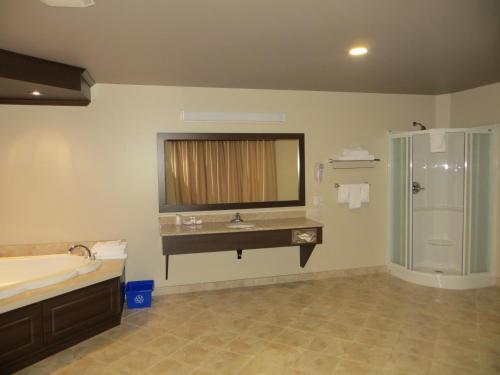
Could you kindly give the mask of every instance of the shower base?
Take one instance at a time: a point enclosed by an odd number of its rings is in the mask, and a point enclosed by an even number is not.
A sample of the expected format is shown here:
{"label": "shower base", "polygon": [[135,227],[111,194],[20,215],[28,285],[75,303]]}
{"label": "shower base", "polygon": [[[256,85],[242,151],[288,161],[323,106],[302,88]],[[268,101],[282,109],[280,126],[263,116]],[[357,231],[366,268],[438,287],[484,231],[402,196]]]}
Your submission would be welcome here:
{"label": "shower base", "polygon": [[432,274],[450,275],[457,276],[461,276],[462,272],[461,273],[461,269],[445,268],[438,267],[422,266],[418,266],[413,268],[414,271]]}
{"label": "shower base", "polygon": [[445,271],[444,273],[436,272],[436,268],[426,267],[422,267],[418,270],[410,270],[396,264],[390,263],[388,266],[388,272],[394,276],[399,278],[405,281],[420,285],[446,289],[471,289],[494,286],[496,285],[496,280],[495,275],[488,273],[481,273],[462,276],[460,273],[450,273],[450,271],[457,272],[456,270],[448,270],[448,274],[445,270],[437,270],[440,271]]}

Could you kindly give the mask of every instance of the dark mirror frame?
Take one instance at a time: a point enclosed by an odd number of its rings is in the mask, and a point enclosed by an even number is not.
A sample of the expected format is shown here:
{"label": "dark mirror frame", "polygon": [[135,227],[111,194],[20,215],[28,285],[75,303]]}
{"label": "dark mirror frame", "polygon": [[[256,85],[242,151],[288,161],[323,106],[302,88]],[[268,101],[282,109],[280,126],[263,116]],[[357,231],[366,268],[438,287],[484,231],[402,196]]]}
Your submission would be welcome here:
{"label": "dark mirror frame", "polygon": [[[157,133],[158,177],[159,203],[159,212],[205,211],[214,210],[244,209],[257,208],[278,207],[305,206],[305,169],[304,133]],[[164,142],[167,140],[261,140],[264,139],[270,139],[274,140],[287,139],[298,140],[299,164],[298,200],[231,203],[206,204],[194,205],[169,205],[166,201],[165,178],[165,151]]]}

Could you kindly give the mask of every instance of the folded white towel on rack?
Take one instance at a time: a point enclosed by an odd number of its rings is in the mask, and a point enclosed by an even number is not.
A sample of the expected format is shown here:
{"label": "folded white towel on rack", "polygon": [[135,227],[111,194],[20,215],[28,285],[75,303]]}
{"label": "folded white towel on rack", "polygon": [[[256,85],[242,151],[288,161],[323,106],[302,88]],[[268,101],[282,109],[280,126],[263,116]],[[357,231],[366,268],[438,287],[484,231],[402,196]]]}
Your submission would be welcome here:
{"label": "folded white towel on rack", "polygon": [[445,129],[431,129],[430,132],[430,150],[432,153],[439,152],[446,152],[446,133]]}
{"label": "folded white towel on rack", "polygon": [[373,161],[375,158],[375,156],[371,154],[366,154],[361,155],[332,155],[332,160],[335,161]]}
{"label": "folded white towel on rack", "polygon": [[369,154],[368,150],[364,150],[364,149],[357,147],[359,148],[348,148],[343,150],[343,155],[346,156],[356,156],[369,155]]}
{"label": "folded white towel on rack", "polygon": [[343,150],[342,154],[338,154],[332,155],[332,159],[335,161],[367,160],[374,160],[375,156],[369,153],[369,151],[358,147],[359,148],[349,148],[343,149]]}

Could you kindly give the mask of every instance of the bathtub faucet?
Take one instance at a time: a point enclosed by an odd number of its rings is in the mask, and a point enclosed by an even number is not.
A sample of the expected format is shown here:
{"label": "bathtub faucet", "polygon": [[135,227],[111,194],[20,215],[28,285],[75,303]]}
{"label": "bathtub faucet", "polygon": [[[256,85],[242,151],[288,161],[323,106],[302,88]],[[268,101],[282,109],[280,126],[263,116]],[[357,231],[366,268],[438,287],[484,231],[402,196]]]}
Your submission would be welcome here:
{"label": "bathtub faucet", "polygon": [[77,244],[72,246],[68,249],[68,253],[73,254],[73,250],[77,249],[81,249],[85,250],[88,259],[95,259],[94,256],[91,251],[87,246],[81,244]]}
{"label": "bathtub faucet", "polygon": [[240,213],[238,212],[236,212],[236,214],[234,216],[230,221],[232,223],[240,223],[244,221],[241,217]]}

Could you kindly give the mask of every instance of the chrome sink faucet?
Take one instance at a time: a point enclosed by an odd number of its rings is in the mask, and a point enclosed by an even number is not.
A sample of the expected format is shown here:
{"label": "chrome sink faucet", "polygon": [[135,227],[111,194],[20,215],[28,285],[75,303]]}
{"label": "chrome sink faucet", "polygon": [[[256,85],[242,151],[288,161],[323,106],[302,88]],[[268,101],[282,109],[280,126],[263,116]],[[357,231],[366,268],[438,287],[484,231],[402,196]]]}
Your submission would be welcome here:
{"label": "chrome sink faucet", "polygon": [[235,216],[229,221],[232,223],[239,223],[244,221],[241,217],[241,216],[239,212],[236,212]]}
{"label": "chrome sink faucet", "polygon": [[88,259],[95,259],[94,256],[91,251],[87,246],[81,244],[77,244],[72,246],[68,249],[68,253],[71,254],[73,254],[73,250],[79,249],[83,249],[86,254]]}

